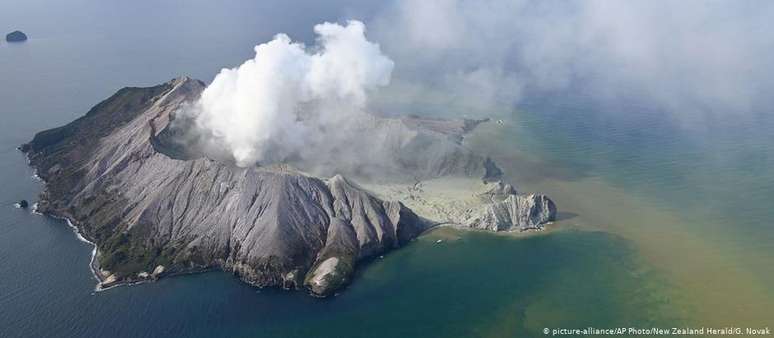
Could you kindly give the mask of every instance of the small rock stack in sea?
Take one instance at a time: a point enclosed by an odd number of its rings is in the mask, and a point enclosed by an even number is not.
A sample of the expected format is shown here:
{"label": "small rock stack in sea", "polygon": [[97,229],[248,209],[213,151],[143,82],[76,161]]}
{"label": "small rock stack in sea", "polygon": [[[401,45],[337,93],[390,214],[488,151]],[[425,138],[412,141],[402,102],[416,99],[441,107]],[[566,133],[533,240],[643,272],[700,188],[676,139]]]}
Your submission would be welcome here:
{"label": "small rock stack in sea", "polygon": [[28,38],[26,34],[22,32],[17,30],[6,35],[6,41],[9,42],[22,42],[27,40]]}

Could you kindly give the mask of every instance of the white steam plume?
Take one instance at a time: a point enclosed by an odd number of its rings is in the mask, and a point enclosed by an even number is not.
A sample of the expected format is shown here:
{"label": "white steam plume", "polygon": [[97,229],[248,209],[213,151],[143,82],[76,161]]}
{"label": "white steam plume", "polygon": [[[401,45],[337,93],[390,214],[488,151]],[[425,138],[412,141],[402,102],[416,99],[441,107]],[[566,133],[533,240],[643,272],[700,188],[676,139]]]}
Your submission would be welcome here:
{"label": "white steam plume", "polygon": [[257,163],[282,161],[293,156],[300,156],[325,142],[338,139],[332,135],[345,124],[363,114],[369,91],[389,84],[394,63],[381,52],[379,45],[368,41],[365,36],[365,25],[358,21],[349,21],[345,26],[331,23],[316,24],[317,44],[312,49],[291,40],[287,35],[279,34],[271,41],[255,47],[256,57],[235,68],[222,70],[204,91],[198,102],[191,107],[198,128],[210,137],[208,141],[228,150],[239,166],[249,166]]}

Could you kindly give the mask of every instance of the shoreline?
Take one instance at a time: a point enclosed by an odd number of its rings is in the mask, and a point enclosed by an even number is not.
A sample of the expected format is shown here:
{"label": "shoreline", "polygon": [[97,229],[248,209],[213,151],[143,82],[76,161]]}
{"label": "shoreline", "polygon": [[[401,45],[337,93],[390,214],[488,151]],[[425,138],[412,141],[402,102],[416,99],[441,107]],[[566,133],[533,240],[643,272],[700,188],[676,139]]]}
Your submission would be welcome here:
{"label": "shoreline", "polygon": [[[33,209],[34,213],[41,216],[48,217],[64,222],[72,231],[78,240],[91,245],[92,247],[89,265],[89,268],[94,278],[98,282],[94,288],[94,292],[99,292],[122,286],[130,286],[153,282],[159,279],[161,277],[150,277],[151,275],[146,279],[116,280],[112,282],[106,283],[108,278],[102,278],[100,271],[99,264],[96,258],[98,250],[98,245],[84,237],[80,230],[72,221],[69,217],[59,215],[52,213],[43,213]],[[169,274],[165,276],[171,276],[197,273],[201,271],[195,271],[193,272],[174,274]],[[37,202],[33,207],[37,208]]]}
{"label": "shoreline", "polygon": [[[554,232],[556,228],[551,225],[555,222],[548,222],[536,227],[521,229],[514,228],[504,231],[494,231],[466,226],[451,219],[441,219],[437,217],[442,210],[449,208],[464,212],[457,203],[462,203],[468,208],[482,203],[475,198],[484,188],[488,188],[488,184],[478,179],[458,177],[441,177],[435,179],[419,181],[412,184],[397,184],[370,182],[364,185],[368,191],[376,196],[387,195],[385,200],[399,201],[416,212],[428,227],[416,237],[427,235],[440,228],[448,228],[457,231],[469,231],[484,232],[495,235],[520,238]],[[171,272],[164,273],[166,267],[158,266],[151,272],[141,272],[136,276],[130,276],[119,279],[116,275],[101,269],[97,258],[99,251],[98,245],[93,241],[89,240],[76,221],[67,212],[55,210],[40,211],[41,202],[48,202],[44,199],[40,199],[33,204],[32,213],[64,221],[73,232],[78,240],[92,246],[89,268],[93,277],[97,282],[94,288],[94,292],[100,292],[124,285],[128,286],[152,282],[164,277],[206,272],[216,268],[228,272],[222,267],[211,267],[202,270]],[[29,154],[25,153],[26,162],[33,170],[32,178],[44,184],[40,195],[44,197],[48,187],[48,182],[38,174],[38,169],[31,165]],[[424,208],[413,203],[423,199],[415,193],[432,200],[430,209],[434,209],[431,216],[426,213],[428,205]],[[443,189],[434,191],[426,195],[424,189],[428,183],[435,186],[432,182],[443,182]],[[467,198],[458,198],[465,194]]]}
{"label": "shoreline", "polygon": [[[101,271],[97,259],[98,245],[94,242],[86,238],[80,229],[70,217],[52,212],[41,212],[38,208],[42,199],[40,199],[32,205],[31,212],[36,215],[47,217],[64,222],[71,230],[75,235],[76,239],[84,243],[91,245],[92,249],[90,254],[89,269],[92,275],[97,282],[94,288],[94,292],[99,292],[104,291],[121,286],[128,286],[150,282],[157,279],[150,278],[142,280],[116,281],[105,287],[107,279],[102,277]],[[27,163],[33,170],[32,179],[42,183],[43,187],[41,193],[47,191],[47,181],[42,178],[38,173],[37,168],[33,167],[29,158],[29,154],[25,152],[25,159]]]}
{"label": "shoreline", "polygon": [[98,264],[96,260],[96,256],[98,248],[97,244],[85,238],[78,227],[74,224],[70,218],[51,213],[43,213],[38,210],[38,201],[33,206],[32,211],[34,214],[55,219],[64,222],[73,232],[78,240],[91,245],[92,247],[89,268],[94,278],[98,282],[94,290],[96,292],[106,290],[119,285],[117,285],[106,287],[101,287],[105,280],[100,277]]}
{"label": "shoreline", "polygon": [[[78,240],[93,246],[90,254],[89,269],[92,276],[97,282],[93,290],[95,293],[109,290],[117,287],[138,285],[158,281],[162,276],[154,276],[149,274],[149,277],[144,279],[120,280],[110,282],[108,286],[105,285],[108,278],[103,278],[97,259],[98,245],[85,237],[81,230],[71,218],[67,216],[52,212],[42,212],[38,209],[39,203],[43,200],[39,200],[32,205],[31,212],[34,214],[64,222],[68,226]],[[428,219],[424,219],[425,223],[430,221],[431,225],[421,233],[412,242],[423,236],[432,236],[433,232],[446,229],[451,229],[454,231],[484,233],[497,236],[508,236],[516,238],[521,238],[552,233],[560,228],[553,226],[557,222],[551,222],[544,224],[542,228],[538,228],[522,230],[492,231],[468,227],[459,224],[447,222],[440,222]],[[188,275],[202,273],[213,270],[213,268],[202,270],[165,274],[164,277],[172,277],[182,275]],[[46,181],[34,173],[33,178],[43,183],[45,192],[46,186]],[[257,287],[255,285],[248,283],[250,286]],[[222,271],[229,272],[221,268]],[[265,287],[258,287],[262,289]]]}
{"label": "shoreline", "polygon": [[[73,223],[71,219],[65,216],[54,214],[49,212],[45,213],[38,210],[39,204],[42,200],[40,199],[32,205],[31,212],[34,214],[46,217],[50,217],[59,220],[64,220],[67,225],[73,232],[79,241],[90,244],[92,247],[91,255],[89,264],[89,268],[92,273],[92,276],[98,281],[94,291],[97,292],[108,289],[106,288],[102,288],[102,284],[104,281],[99,275],[98,268],[98,264],[96,264],[96,256],[98,248],[97,244],[85,238],[78,227]],[[48,183],[38,174],[38,169],[31,165],[31,161],[29,157],[29,153],[25,152],[24,154],[27,165],[33,169],[33,173],[32,178],[37,181],[43,183],[43,188],[41,193],[46,191]],[[21,147],[16,148],[21,150]]]}

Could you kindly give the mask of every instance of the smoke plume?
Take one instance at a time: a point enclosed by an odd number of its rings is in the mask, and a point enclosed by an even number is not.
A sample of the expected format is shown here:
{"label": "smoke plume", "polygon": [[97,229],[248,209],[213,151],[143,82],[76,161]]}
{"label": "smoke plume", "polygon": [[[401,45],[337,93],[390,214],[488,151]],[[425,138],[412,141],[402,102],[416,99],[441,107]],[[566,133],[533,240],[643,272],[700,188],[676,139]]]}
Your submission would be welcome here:
{"label": "smoke plume", "polygon": [[366,40],[364,24],[358,21],[350,21],[344,26],[330,22],[317,25],[313,29],[317,36],[316,45],[311,47],[293,41],[286,35],[278,33],[272,41],[255,46],[255,57],[232,69],[223,69],[201,95],[200,99],[190,109],[197,128],[206,135],[209,142],[230,152],[238,166],[285,161],[297,157],[313,156],[317,152],[329,149],[346,140],[336,135],[363,115],[370,92],[389,83],[394,64],[389,58],[382,54],[379,45]]}

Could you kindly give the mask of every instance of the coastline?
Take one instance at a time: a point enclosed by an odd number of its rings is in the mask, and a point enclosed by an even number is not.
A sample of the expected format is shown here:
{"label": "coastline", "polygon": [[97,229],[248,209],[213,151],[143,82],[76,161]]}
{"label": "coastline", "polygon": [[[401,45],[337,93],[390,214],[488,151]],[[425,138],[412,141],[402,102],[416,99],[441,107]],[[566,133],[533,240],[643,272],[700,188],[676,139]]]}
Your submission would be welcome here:
{"label": "coastline", "polygon": [[[491,187],[480,179],[457,177],[442,177],[433,179],[403,184],[380,182],[373,182],[365,185],[367,190],[377,196],[383,196],[386,200],[399,201],[415,212],[429,226],[417,237],[429,234],[440,228],[451,228],[457,231],[476,231],[505,236],[524,237],[553,232],[555,227],[545,228],[555,222],[550,222],[527,228],[518,229],[514,228],[503,231],[495,231],[467,226],[459,221],[473,209],[484,205],[479,195]],[[199,273],[217,269],[228,272],[233,272],[223,266],[215,266],[207,268],[172,272],[162,265],[158,265],[152,271],[142,271],[135,275],[120,277],[110,271],[104,270],[100,267],[98,256],[100,252],[97,243],[89,238],[76,219],[66,211],[56,209],[51,207],[46,199],[49,183],[38,171],[29,158],[29,153],[25,152],[25,156],[28,166],[34,170],[32,178],[43,183],[38,202],[34,203],[32,213],[64,221],[73,232],[78,240],[92,246],[89,268],[97,283],[93,291],[98,292],[125,285],[130,286],[155,281],[163,277]],[[454,211],[454,219],[445,219],[437,216],[447,213],[447,211]],[[241,279],[251,285],[257,285]],[[421,201],[424,205],[415,203]]]}
{"label": "coastline", "polygon": [[[38,210],[39,204],[42,200],[39,200],[32,205],[31,212],[34,214],[46,217],[50,217],[59,220],[64,220],[67,225],[73,232],[79,241],[90,244],[92,248],[89,266],[92,276],[98,281],[94,291],[97,292],[108,289],[102,287],[104,279],[100,277],[98,264],[96,257],[98,247],[96,243],[85,238],[78,227],[73,223],[71,219],[65,216],[56,214],[49,212],[42,212]],[[25,159],[27,163],[33,170],[33,179],[42,183],[43,187],[41,194],[45,192],[48,184],[38,173],[38,169],[32,166],[31,161],[29,157],[29,153],[25,152]],[[22,148],[18,146],[17,150],[22,150]]]}
{"label": "coastline", "polygon": [[[145,278],[140,277],[136,279],[110,280],[111,275],[105,276],[100,267],[97,257],[99,248],[97,244],[87,238],[71,217],[56,212],[46,211],[42,213],[39,209],[39,203],[45,200],[39,200],[33,204],[31,212],[37,215],[49,217],[63,222],[70,228],[77,239],[92,246],[90,257],[89,268],[93,277],[97,282],[94,288],[94,292],[99,292],[122,286],[129,286],[152,282],[164,277],[201,273],[213,270],[211,269],[162,274],[150,274]],[[427,236],[448,229],[465,232],[479,232],[499,236],[510,236],[519,238],[552,233],[558,229],[555,222],[549,222],[539,228],[520,230],[499,231],[495,232],[487,230],[468,227],[452,222],[439,221],[423,217],[424,221],[432,224],[417,237]],[[36,168],[32,178],[43,183],[43,193],[47,188],[47,182],[37,174]],[[455,185],[449,189],[453,191],[461,188]],[[469,181],[478,181],[473,178]],[[384,187],[393,187],[391,184]],[[395,199],[404,203],[406,201]],[[448,178],[452,181],[456,178]]]}
{"label": "coastline", "polygon": [[[90,256],[89,268],[95,280],[98,282],[95,286],[94,291],[97,292],[104,291],[116,287],[124,285],[133,285],[151,281],[153,280],[122,281],[117,281],[110,283],[107,282],[108,278],[102,276],[100,272],[99,264],[96,258],[98,250],[98,245],[86,238],[80,230],[69,217],[49,212],[44,213],[37,210],[38,203],[34,203],[32,212],[38,215],[51,218],[62,221],[71,229],[79,241],[90,244],[92,248]],[[110,284],[110,285],[105,286],[105,284]]]}
{"label": "coastline", "polygon": [[[71,229],[79,241],[90,244],[92,247],[89,268],[94,278],[98,282],[95,286],[94,291],[99,292],[122,286],[129,286],[152,282],[157,280],[162,276],[149,274],[147,278],[127,279],[110,281],[110,275],[106,277],[102,274],[97,257],[98,245],[86,238],[80,230],[69,217],[49,212],[44,213],[37,210],[37,203],[35,203],[32,212],[38,215],[51,218],[62,221]],[[198,273],[203,271],[194,271],[185,273],[173,274],[167,274],[164,276],[169,276]]]}
{"label": "coastline", "polygon": [[[90,244],[92,247],[91,256],[89,264],[90,270],[92,272],[92,276],[98,281],[94,291],[98,292],[109,288],[102,288],[102,283],[105,281],[100,276],[98,272],[99,270],[98,264],[96,260],[96,255],[98,248],[97,244],[85,238],[78,227],[67,217],[58,215],[48,212],[45,213],[38,210],[39,201],[33,204],[32,211],[34,214],[46,217],[50,217],[57,220],[64,221],[67,226],[71,229],[79,241]],[[36,177],[45,183],[41,178]]]}
{"label": "coastline", "polygon": [[[92,246],[90,257],[89,268],[93,277],[97,282],[94,288],[94,292],[99,292],[122,286],[128,286],[150,282],[157,280],[160,276],[156,275],[145,279],[129,280],[121,280],[109,281],[110,276],[103,276],[97,258],[97,254],[99,249],[97,244],[87,238],[71,217],[59,213],[48,211],[39,211],[39,204],[46,200],[40,199],[32,205],[31,211],[33,214],[52,218],[64,222],[72,231],[77,239]],[[44,194],[48,187],[48,182],[39,175],[37,168],[31,165],[28,152],[24,154],[28,166],[33,169],[33,174],[31,178],[44,184],[40,194]]]}

